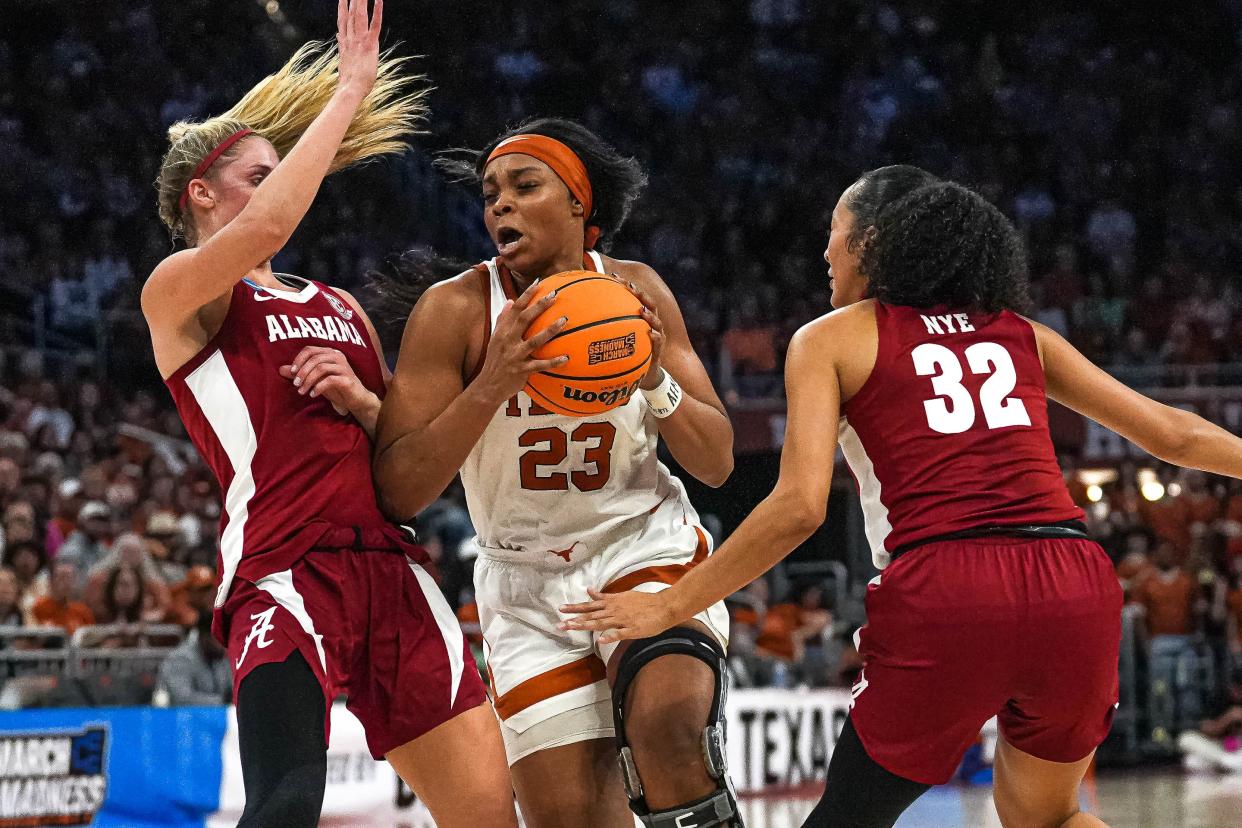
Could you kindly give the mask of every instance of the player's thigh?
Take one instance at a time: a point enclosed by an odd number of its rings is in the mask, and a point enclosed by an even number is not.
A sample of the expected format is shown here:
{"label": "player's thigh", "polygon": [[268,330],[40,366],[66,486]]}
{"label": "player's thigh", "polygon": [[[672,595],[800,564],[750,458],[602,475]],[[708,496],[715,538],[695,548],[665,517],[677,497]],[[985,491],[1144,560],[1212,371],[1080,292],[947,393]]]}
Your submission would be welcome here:
{"label": "player's thigh", "polygon": [[385,757],[397,772],[427,805],[439,828],[474,828],[478,826],[517,826],[511,785],[500,733],[490,704],[485,703],[452,718],[419,737],[388,752]]}
{"label": "player's thigh", "polygon": [[1002,824],[1008,828],[1059,828],[1063,826],[1082,828],[1105,825],[1099,820],[1079,811],[1079,787],[1094,755],[1094,751],[1076,762],[1062,763],[1040,759],[1017,749],[1001,738],[998,742],[994,766],[994,799]]}
{"label": "player's thigh", "polygon": [[580,741],[541,750],[519,759],[511,768],[513,783],[527,828],[577,828],[588,825],[600,828],[631,828],[634,819],[629,810],[618,768],[616,746],[611,738]]}

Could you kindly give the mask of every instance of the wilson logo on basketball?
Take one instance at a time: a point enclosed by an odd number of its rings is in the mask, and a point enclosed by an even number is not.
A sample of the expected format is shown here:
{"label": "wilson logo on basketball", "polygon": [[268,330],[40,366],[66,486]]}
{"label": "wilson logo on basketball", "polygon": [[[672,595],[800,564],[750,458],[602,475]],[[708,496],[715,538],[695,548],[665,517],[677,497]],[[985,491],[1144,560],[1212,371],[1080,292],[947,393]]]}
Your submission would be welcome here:
{"label": "wilson logo on basketball", "polygon": [[621,337],[591,342],[588,346],[588,364],[593,365],[603,362],[630,357],[635,353],[636,333],[630,333]]}
{"label": "wilson logo on basketball", "polygon": [[563,386],[563,395],[566,400],[588,403],[599,403],[606,406],[613,406],[627,401],[637,389],[639,385],[639,380],[630,385],[596,392],[572,387],[567,385]]}

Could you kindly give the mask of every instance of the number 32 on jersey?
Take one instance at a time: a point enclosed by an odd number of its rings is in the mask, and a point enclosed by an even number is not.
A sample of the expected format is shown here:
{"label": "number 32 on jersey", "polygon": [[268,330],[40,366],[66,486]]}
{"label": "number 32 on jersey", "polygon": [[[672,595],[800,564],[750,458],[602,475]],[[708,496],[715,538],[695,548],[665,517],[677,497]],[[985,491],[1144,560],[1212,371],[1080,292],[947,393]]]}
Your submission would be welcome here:
{"label": "number 32 on jersey", "polygon": [[993,342],[978,342],[965,349],[964,354],[967,366],[974,375],[989,375],[979,390],[978,408],[969,391],[962,383],[964,372],[962,362],[954,351],[940,344],[926,343],[918,346],[911,353],[918,376],[931,376],[932,389],[937,397],[923,402],[929,426],[940,434],[957,434],[969,430],[975,423],[978,409],[982,409],[987,427],[993,429],[1015,426],[1032,426],[1029,414],[1022,400],[1008,397],[1016,387],[1017,377],[1011,354],[1001,345]]}

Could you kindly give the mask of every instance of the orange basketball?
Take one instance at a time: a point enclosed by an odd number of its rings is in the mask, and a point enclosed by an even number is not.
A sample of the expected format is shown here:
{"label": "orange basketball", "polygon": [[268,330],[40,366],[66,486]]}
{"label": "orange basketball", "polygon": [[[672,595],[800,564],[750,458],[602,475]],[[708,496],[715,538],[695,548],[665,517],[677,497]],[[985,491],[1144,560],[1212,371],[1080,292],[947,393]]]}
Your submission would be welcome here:
{"label": "orange basketball", "polygon": [[556,337],[534,352],[535,358],[544,359],[566,354],[570,360],[550,371],[531,374],[524,389],[537,404],[553,412],[579,417],[600,414],[625,404],[637,390],[640,381],[648,369],[651,357],[650,327],[641,315],[642,304],[620,281],[608,275],[584,271],[570,271],[546,278],[540,282],[532,302],[536,302],[553,290],[559,291],[551,306],[532,322],[525,335],[529,337],[543,330],[562,316],[568,318],[564,328]]}

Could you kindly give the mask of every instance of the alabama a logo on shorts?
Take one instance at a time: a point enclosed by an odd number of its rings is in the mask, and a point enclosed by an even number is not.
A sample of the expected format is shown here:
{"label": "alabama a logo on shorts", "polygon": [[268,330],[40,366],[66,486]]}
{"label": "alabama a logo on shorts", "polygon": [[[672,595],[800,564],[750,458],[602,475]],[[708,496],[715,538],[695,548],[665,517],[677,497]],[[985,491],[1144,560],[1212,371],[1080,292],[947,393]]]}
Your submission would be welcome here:
{"label": "alabama a logo on shorts", "polygon": [[332,306],[345,320],[351,320],[355,312],[334,295],[329,294],[325,292],[323,295]]}
{"label": "alabama a logo on shorts", "polygon": [[246,638],[242,652],[236,663],[235,667],[239,669],[244,661],[253,642],[259,649],[263,649],[274,643],[267,636],[268,631],[274,629],[274,625],[271,623],[276,607],[274,606],[262,612],[250,616],[255,622]]}

